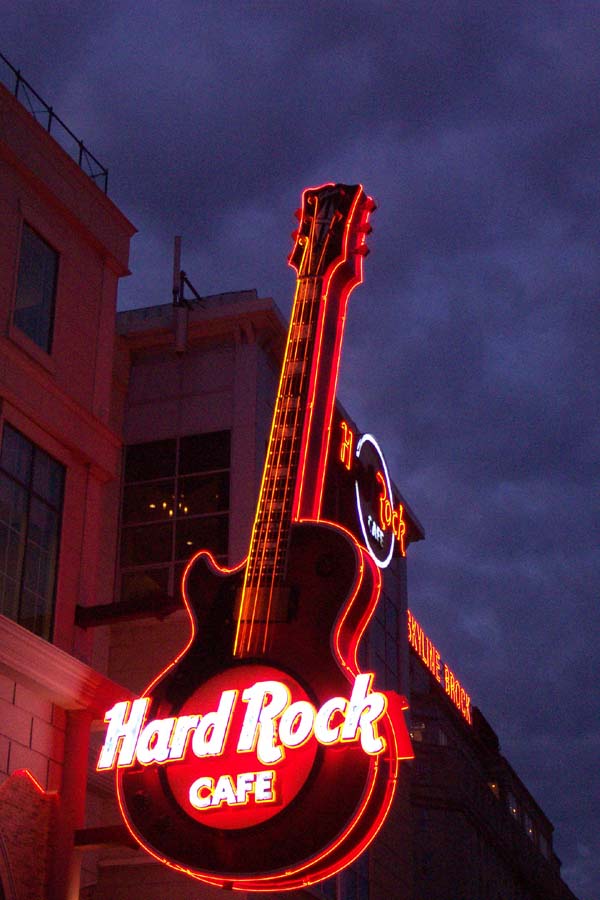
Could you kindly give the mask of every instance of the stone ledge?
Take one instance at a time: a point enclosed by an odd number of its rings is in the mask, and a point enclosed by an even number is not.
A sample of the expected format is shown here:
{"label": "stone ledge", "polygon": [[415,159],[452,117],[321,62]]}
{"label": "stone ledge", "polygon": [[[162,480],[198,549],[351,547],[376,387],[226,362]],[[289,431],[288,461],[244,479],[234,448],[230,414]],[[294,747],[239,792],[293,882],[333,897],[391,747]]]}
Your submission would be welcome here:
{"label": "stone ledge", "polygon": [[28,631],[0,614],[0,672],[34,690],[57,705],[67,710],[86,709],[96,718],[104,719],[104,713],[117,702],[133,696],[130,691],[65,652]]}

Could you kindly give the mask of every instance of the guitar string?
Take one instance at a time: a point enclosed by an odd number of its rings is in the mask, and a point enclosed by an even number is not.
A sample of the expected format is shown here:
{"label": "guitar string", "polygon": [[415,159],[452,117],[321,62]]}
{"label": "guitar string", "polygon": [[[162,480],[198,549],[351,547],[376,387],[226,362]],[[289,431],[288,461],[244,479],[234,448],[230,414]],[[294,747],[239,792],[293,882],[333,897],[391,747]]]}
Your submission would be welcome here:
{"label": "guitar string", "polygon": [[[312,246],[316,249],[320,247],[319,257],[312,270],[317,276],[325,271],[325,259],[329,244],[332,237],[334,225],[344,216],[336,209],[331,216],[325,212],[323,225],[326,229],[326,233],[313,242]],[[323,293],[321,281],[321,291],[319,291],[318,301],[314,304],[317,310],[316,321],[313,326],[312,345],[312,358],[316,349],[316,338],[319,331],[323,329],[323,321],[325,317],[328,294],[327,290]],[[319,374],[319,362],[317,359],[315,372],[311,392],[311,402],[306,401],[306,413],[309,417],[308,426],[303,429],[307,436],[307,444],[310,440],[312,431],[311,424],[312,414],[317,392],[317,381]],[[300,449],[300,457],[304,451],[303,460],[303,471],[298,473],[300,478],[300,488],[297,498],[298,516],[302,505],[303,491],[305,485],[306,463],[308,454],[306,446]],[[313,296],[313,302],[317,293],[315,289]],[[311,372],[315,367],[315,365],[311,364]],[[315,223],[317,218],[315,211]]]}
{"label": "guitar string", "polygon": [[[288,499],[288,506],[285,531],[281,526],[282,522],[279,518],[279,529],[277,534],[275,556],[279,560],[282,556],[282,541],[284,545],[283,552],[286,553],[292,517],[296,491],[297,481],[301,474],[299,470],[301,450],[299,446],[303,432],[310,398],[307,392],[309,385],[307,381],[311,371],[315,336],[315,278],[319,273],[319,267],[315,268],[314,256],[318,241],[316,235],[318,225],[319,197],[313,196],[314,206],[308,243],[310,251],[307,267],[312,276],[305,281],[306,288],[301,301],[299,315],[294,317],[294,325],[297,332],[291,353],[289,380],[298,382],[296,391],[292,394],[291,389],[292,385],[288,384],[284,402],[285,416],[289,413],[290,405],[296,403],[293,436],[289,443],[285,492]],[[263,652],[266,650],[273,598],[274,581],[269,594],[269,601],[266,613],[263,637]],[[308,335],[304,342],[301,356],[299,356],[302,326],[305,319]],[[301,364],[300,373],[296,372],[299,360]],[[306,276],[306,268],[302,272]],[[282,442],[286,439],[282,435]]]}
{"label": "guitar string", "polygon": [[[285,416],[289,411],[291,402],[296,401],[297,406],[294,427],[294,437],[297,438],[298,419],[304,416],[302,397],[306,367],[306,354],[304,354],[302,369],[298,379],[298,389],[293,398],[291,392],[297,374],[294,370],[298,357],[298,333],[293,341],[291,333],[284,362],[285,375],[282,381],[282,390],[279,396],[279,414]],[[294,304],[291,328],[297,327],[298,318],[302,321],[310,294],[309,281],[298,282],[297,303]],[[294,474],[292,463],[292,443],[289,452],[285,467],[285,479],[284,496],[288,505],[293,502],[292,490],[293,486],[292,481]],[[314,244],[315,217],[311,222],[307,244],[309,255],[307,262],[305,252],[299,272],[299,278],[306,274],[306,270],[311,268],[311,255]],[[263,632],[263,653],[266,648],[269,619],[272,607],[274,584],[274,577],[272,577],[269,592],[269,598]],[[277,432],[279,439],[276,470],[281,470],[281,458],[283,454],[284,440],[282,433],[282,420],[280,419]],[[279,517],[274,557],[279,560],[282,534],[282,517]],[[267,522],[270,523],[273,512],[273,492],[271,492]],[[291,519],[291,511],[286,511],[286,517]]]}
{"label": "guitar string", "polygon": [[[306,391],[306,378],[311,374],[314,348],[316,321],[322,313],[316,302],[316,292],[313,280],[306,283],[306,290],[300,302],[300,314],[292,316],[292,327],[298,332],[290,346],[289,358],[286,363],[288,383],[279,412],[278,431],[280,438],[278,468],[282,455],[287,456],[285,495],[288,499],[288,506],[293,501],[292,488],[295,494],[297,480],[299,476],[300,450],[298,443],[304,429],[304,424],[311,398],[302,396]],[[284,515],[277,516],[278,530],[276,536],[272,532],[275,496],[272,491],[269,499],[266,523],[265,546],[267,535],[271,546],[275,544],[271,566],[280,561],[282,556],[282,542],[287,546],[292,511],[288,508],[285,513],[285,529],[283,525]],[[316,265],[312,257],[319,244],[314,233],[318,226],[317,217],[318,211],[315,207],[309,244],[311,250],[310,269],[314,277],[321,272],[331,233],[331,225],[320,243],[320,257]],[[305,351],[301,360],[302,368],[299,377],[296,369],[298,361],[299,339],[298,319],[302,322],[305,317],[307,304],[310,308],[309,319],[310,338],[305,345],[310,347],[310,355]],[[266,651],[272,611],[273,597],[276,586],[275,569],[271,572],[267,607],[264,616],[262,651]],[[293,438],[289,441],[287,455],[284,451],[286,418],[292,402],[296,402],[296,414],[294,420]],[[299,379],[298,396],[292,396],[290,380]],[[264,593],[260,589],[256,596],[255,607],[258,611]],[[263,581],[259,574],[258,585]],[[283,552],[288,549],[284,545]]]}
{"label": "guitar string", "polygon": [[[264,563],[265,549],[261,558],[257,552],[257,545],[264,547],[264,532],[266,525],[266,490],[273,496],[273,479],[281,461],[281,443],[277,449],[275,438],[277,434],[276,426],[279,422],[282,400],[284,396],[285,383],[289,376],[288,368],[284,361],[274,415],[273,426],[268,445],[267,474],[271,474],[271,486],[268,479],[264,477],[259,502],[259,508],[252,537],[249,564],[246,570],[240,607],[241,627],[241,641],[242,651],[250,652],[259,599],[258,599]],[[294,308],[299,301],[303,309],[305,299],[302,295],[303,283],[298,280]],[[306,258],[306,247],[299,266],[299,274],[305,264]],[[284,499],[287,494],[288,486],[286,481]],[[288,339],[287,351],[290,351],[291,343]],[[253,609],[249,616],[249,607]],[[311,246],[309,241],[307,247]]]}
{"label": "guitar string", "polygon": [[[276,451],[270,440],[269,453],[274,458],[266,464],[269,476],[265,481],[265,490],[259,501],[259,514],[256,520],[263,534],[253,542],[245,586],[242,602],[243,628],[243,641],[246,651],[250,653],[256,622],[263,623],[262,652],[266,651],[274,595],[282,559],[282,541],[287,545],[293,510],[289,508],[293,501],[291,486],[295,490],[299,474],[300,450],[298,446],[310,398],[301,396],[306,387],[305,380],[312,367],[310,363],[314,349],[316,293],[306,281],[306,290],[297,292],[290,330],[295,333],[290,339],[275,410],[273,437],[277,437],[278,447]],[[315,196],[315,204],[308,243],[310,254],[308,267],[315,275],[321,271],[334,224],[342,215],[338,212],[333,216],[325,236],[320,242],[319,258],[315,267],[313,257],[319,245],[314,235],[317,227],[318,200]],[[276,494],[278,479],[273,473],[281,470],[281,457],[287,455],[286,480],[280,507]],[[308,327],[311,334],[304,347],[310,346],[310,355],[304,350],[301,373],[297,373],[298,355],[304,327]],[[251,595],[252,615],[249,623],[244,611],[244,596]],[[291,396],[291,381],[298,380],[298,395]],[[290,411],[295,405],[293,427],[289,427]],[[265,608],[264,594],[266,581],[268,581],[268,601]],[[257,540],[262,551],[258,565],[256,550]],[[278,527],[276,535],[272,532],[274,520]],[[311,307],[308,317],[306,313],[307,303]],[[262,574],[267,566],[267,578]],[[299,279],[303,272],[299,266]],[[307,326],[302,325],[308,319]]]}
{"label": "guitar string", "polygon": [[[301,361],[302,365],[299,390],[300,397],[296,398],[289,391],[286,395],[284,416],[282,424],[283,431],[290,404],[297,400],[293,440],[289,443],[286,493],[292,504],[298,480],[302,475],[300,468],[301,449],[298,443],[305,431],[305,421],[313,396],[304,395],[310,386],[306,379],[310,377],[314,365],[313,361],[317,322],[322,312],[317,297],[317,285],[315,279],[322,273],[323,263],[331,235],[330,225],[324,238],[317,240],[314,233],[311,234],[310,243],[311,251],[315,251],[320,242],[320,256],[316,264],[311,258],[311,280],[306,282],[307,288],[302,302],[300,322],[304,319],[307,306],[311,308],[308,315],[310,335],[306,342]],[[287,550],[292,513],[298,514],[299,510],[292,509],[287,512],[285,529],[281,527],[282,523],[280,518],[276,542],[275,559],[279,560],[282,554],[281,544],[284,544],[283,553]],[[263,633],[262,651],[265,652],[267,647],[275,582],[273,577],[271,583]],[[299,341],[300,333],[294,342],[290,363],[291,367],[290,378],[297,377],[296,368],[298,361]],[[318,198],[316,198],[312,228],[313,233],[318,226]],[[292,319],[292,326],[299,330],[298,316],[294,315]],[[282,446],[285,438],[282,432]],[[271,507],[274,501],[272,497]]]}
{"label": "guitar string", "polygon": [[[274,514],[279,520],[274,552],[274,558],[280,566],[283,556],[286,551],[293,512],[295,488],[299,474],[298,467],[299,458],[298,446],[302,436],[308,398],[304,398],[306,374],[309,361],[307,349],[311,343],[303,338],[303,329],[310,326],[312,315],[313,293],[310,282],[305,282],[305,288],[299,304],[298,314],[294,316],[293,326],[295,333],[290,355],[290,371],[281,414],[281,448],[280,453],[287,457],[287,467],[284,490],[284,501],[280,515],[274,493],[271,498],[269,514],[269,522]],[[276,589],[275,578],[273,574],[266,612],[262,648],[264,653],[267,647],[269,627],[271,623],[273,596]],[[298,390],[296,395],[292,394],[292,386],[298,381]],[[303,324],[308,317],[309,321],[306,326]],[[289,419],[293,419],[293,424],[289,424]],[[299,362],[302,367],[298,373]]]}
{"label": "guitar string", "polygon": [[[274,511],[275,486],[282,470],[283,438],[282,431],[286,416],[290,408],[289,399],[290,383],[293,376],[293,364],[298,345],[290,333],[273,420],[273,433],[268,446],[267,473],[257,519],[258,528],[253,540],[251,565],[249,574],[250,590],[249,604],[252,608],[252,615],[246,615],[245,624],[244,646],[247,652],[251,649],[253,634],[261,600],[260,591],[264,589],[264,569],[267,564],[267,543],[272,543],[272,518]],[[305,283],[299,283],[294,304],[294,313],[292,317],[292,327],[298,318],[296,310],[302,319],[307,293]],[[290,457],[286,469],[286,478],[283,488],[284,504],[289,505]],[[271,573],[270,598],[271,599],[279,547],[278,541],[270,563],[273,568]],[[299,402],[297,408],[297,414],[302,406]],[[268,622],[265,622],[265,633]],[[297,427],[297,421],[293,424]]]}

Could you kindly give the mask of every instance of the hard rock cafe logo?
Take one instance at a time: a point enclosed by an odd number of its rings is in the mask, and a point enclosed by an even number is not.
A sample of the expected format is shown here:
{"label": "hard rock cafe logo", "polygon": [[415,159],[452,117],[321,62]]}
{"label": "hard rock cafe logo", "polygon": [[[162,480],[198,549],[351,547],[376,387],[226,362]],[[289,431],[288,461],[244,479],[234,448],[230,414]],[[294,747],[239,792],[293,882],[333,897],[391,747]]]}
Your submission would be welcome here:
{"label": "hard rock cafe logo", "polygon": [[355,678],[350,697],[331,697],[317,709],[308,699],[293,700],[289,686],[276,679],[257,681],[241,691],[232,689],[222,691],[215,708],[146,721],[151,700],[147,697],[117,703],[104,716],[108,726],[97,764],[98,771],[142,765],[164,765],[181,761],[186,763],[234,754],[239,760],[233,768],[239,769],[240,756],[256,763],[247,771],[223,771],[216,775],[196,764],[194,768],[185,766],[183,771],[193,771],[196,776],[186,786],[185,804],[198,811],[249,804],[274,804],[279,801],[278,766],[285,758],[286,752],[315,742],[326,747],[346,742],[359,745],[366,754],[377,756],[385,750],[387,744],[378,731],[378,724],[388,708],[386,694],[371,690],[373,674],[361,673]]}
{"label": "hard rock cafe logo", "polygon": [[[364,479],[357,477],[355,481],[356,506],[359,525],[365,545],[373,559],[380,568],[385,568],[390,564],[396,544],[402,556],[406,555],[405,541],[406,527],[403,504],[394,500],[392,486],[384,456],[376,439],[370,434],[363,434],[357,444],[354,452],[355,434],[346,421],[341,421],[342,434],[339,449],[339,459],[348,471],[352,471],[357,461]],[[365,490],[364,477],[366,473],[370,473],[373,484],[369,484]]]}

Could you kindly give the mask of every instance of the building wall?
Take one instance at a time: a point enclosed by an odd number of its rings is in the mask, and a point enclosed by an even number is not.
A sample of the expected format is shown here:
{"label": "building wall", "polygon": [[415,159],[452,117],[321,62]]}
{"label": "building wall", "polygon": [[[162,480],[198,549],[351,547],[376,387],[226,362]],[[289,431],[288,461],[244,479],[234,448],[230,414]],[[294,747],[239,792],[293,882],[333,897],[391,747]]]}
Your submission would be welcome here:
{"label": "building wall", "polygon": [[[126,445],[225,430],[231,431],[231,448],[228,563],[234,565],[242,561],[246,555],[267,435],[267,415],[274,398],[273,383],[263,372],[272,372],[273,365],[263,345],[274,338],[281,326],[271,300],[258,300],[253,291],[245,294],[205,300],[210,310],[198,309],[190,317],[186,352],[176,352],[172,307],[159,307],[152,311],[122,313],[119,322],[123,352],[128,355],[127,395],[123,413],[123,438]],[[112,678],[136,690],[142,690],[185,644],[189,633],[188,616],[181,610],[161,622],[151,619],[112,625],[110,639],[109,672]],[[143,646],[147,649],[132,662],[131,646]],[[179,601],[179,584],[172,584],[173,598]]]}
{"label": "building wall", "polygon": [[[0,88],[0,106],[3,128],[0,138],[0,158],[2,166],[0,268],[0,410],[2,421],[7,421],[67,468],[53,643],[69,651],[75,646],[74,607],[77,602],[94,603],[105,591],[104,582],[99,583],[99,561],[102,557],[105,511],[102,507],[103,485],[119,476],[121,439],[109,426],[111,395],[117,279],[127,273],[128,247],[133,228],[125,218],[14,98]],[[59,253],[52,351],[47,354],[12,323],[22,231],[25,222]]]}
{"label": "building wall", "polygon": [[[105,485],[119,481],[122,440],[110,421],[117,279],[127,273],[129,242],[135,229],[33,118],[1,85],[0,90],[0,440],[7,424],[65,468],[65,478],[56,579],[53,628],[48,642],[0,614],[0,831],[3,865],[0,872],[7,897],[42,897],[45,889],[58,898],[70,876],[55,863],[60,857],[68,861],[80,802],[67,794],[75,784],[82,798],[86,765],[65,766],[73,747],[81,748],[80,713],[95,715],[113,695],[110,683],[84,664],[92,652],[92,639],[75,626],[75,607],[111,598],[112,582],[106,590],[106,573],[114,563],[115,496],[107,503]],[[45,349],[14,323],[15,301],[25,225],[59,256],[51,347]],[[29,876],[36,870],[36,889],[23,881],[22,859],[24,847],[29,847]],[[40,829],[46,833],[54,852],[46,853]],[[38,783],[23,782],[23,769],[30,771]],[[40,847],[36,854],[28,844],[35,835]],[[87,746],[89,716],[82,735]],[[22,835],[16,847],[13,835]]]}
{"label": "building wall", "polygon": [[[560,878],[560,866],[552,851],[552,826],[516,774],[502,755],[497,737],[477,707],[473,707],[472,724],[466,721],[412,648],[410,658],[410,698],[415,758],[412,768],[411,791],[411,825],[414,862],[414,900],[471,900],[476,897],[494,900],[573,900],[573,895]],[[534,827],[529,835],[522,812],[525,808]],[[509,797],[518,797],[519,809],[512,813]]]}

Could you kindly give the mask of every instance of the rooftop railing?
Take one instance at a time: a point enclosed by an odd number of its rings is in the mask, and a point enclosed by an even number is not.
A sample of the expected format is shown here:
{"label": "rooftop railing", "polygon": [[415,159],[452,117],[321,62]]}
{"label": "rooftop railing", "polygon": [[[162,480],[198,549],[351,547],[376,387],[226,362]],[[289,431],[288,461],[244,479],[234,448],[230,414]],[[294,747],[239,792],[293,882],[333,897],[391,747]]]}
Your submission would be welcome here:
{"label": "rooftop railing", "polygon": [[0,52],[0,80],[12,91],[14,95],[38,122],[43,125],[46,129],[62,147],[78,164],[83,171],[106,193],[108,184],[108,171],[54,111],[53,107],[46,103],[43,99],[13,65]]}

